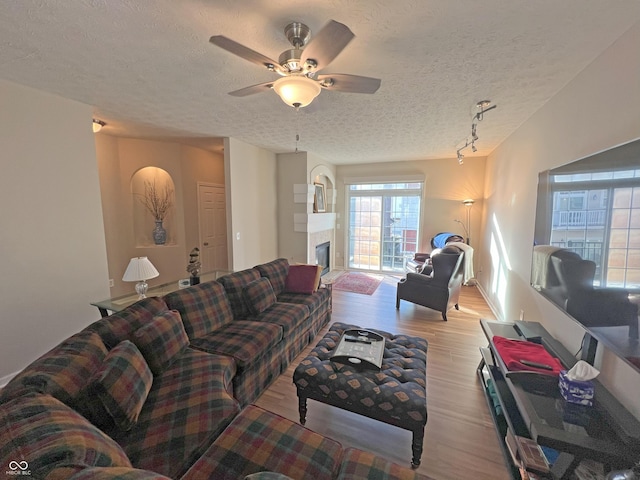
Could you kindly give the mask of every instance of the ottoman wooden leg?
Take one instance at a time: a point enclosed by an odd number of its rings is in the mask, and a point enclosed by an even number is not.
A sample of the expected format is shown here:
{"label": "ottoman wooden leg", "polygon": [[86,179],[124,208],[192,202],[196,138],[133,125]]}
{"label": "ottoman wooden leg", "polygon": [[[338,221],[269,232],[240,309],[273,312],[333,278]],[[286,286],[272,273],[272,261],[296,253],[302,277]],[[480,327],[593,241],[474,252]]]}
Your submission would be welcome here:
{"label": "ottoman wooden leg", "polygon": [[415,469],[420,465],[421,454],[423,450],[424,430],[424,425],[423,427],[413,430],[412,447],[413,459],[412,457],[411,467]]}
{"label": "ottoman wooden leg", "polygon": [[306,421],[307,407],[307,401],[306,397],[298,395],[299,410],[300,422],[301,425],[305,425]]}

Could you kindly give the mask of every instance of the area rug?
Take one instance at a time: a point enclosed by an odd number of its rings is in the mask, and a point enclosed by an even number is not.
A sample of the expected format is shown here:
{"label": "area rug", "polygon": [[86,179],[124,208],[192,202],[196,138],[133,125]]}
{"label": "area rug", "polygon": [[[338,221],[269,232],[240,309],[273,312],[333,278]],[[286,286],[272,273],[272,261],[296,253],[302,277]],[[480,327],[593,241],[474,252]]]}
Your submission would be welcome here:
{"label": "area rug", "polygon": [[384,276],[359,272],[346,272],[338,277],[338,278],[333,284],[333,289],[343,291],[368,295],[372,295],[381,283]]}

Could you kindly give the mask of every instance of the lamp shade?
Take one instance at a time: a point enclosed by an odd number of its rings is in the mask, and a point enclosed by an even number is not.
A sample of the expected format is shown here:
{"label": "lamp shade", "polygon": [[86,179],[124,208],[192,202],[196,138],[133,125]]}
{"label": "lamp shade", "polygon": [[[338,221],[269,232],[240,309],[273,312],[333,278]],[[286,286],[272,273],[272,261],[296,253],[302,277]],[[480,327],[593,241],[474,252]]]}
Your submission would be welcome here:
{"label": "lamp shade", "polygon": [[321,87],[319,83],[303,75],[291,75],[280,78],[273,83],[273,88],[280,97],[286,104],[296,108],[308,106],[320,93]]}
{"label": "lamp shade", "polygon": [[142,281],[160,276],[157,270],[147,257],[136,257],[131,259],[123,276],[122,281]]}
{"label": "lamp shade", "polygon": [[476,202],[472,199],[465,199],[463,202],[464,205],[468,207],[470,207]]}

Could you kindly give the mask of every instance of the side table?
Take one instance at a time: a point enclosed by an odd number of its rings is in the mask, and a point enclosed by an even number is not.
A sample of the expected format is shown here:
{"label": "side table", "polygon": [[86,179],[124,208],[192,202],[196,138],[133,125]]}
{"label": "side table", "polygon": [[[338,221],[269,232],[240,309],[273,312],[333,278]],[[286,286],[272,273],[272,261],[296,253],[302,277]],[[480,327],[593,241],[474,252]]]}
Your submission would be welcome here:
{"label": "side table", "polygon": [[[90,304],[97,307],[102,317],[106,317],[110,315],[109,311],[113,313],[123,310],[136,302],[140,299],[137,294],[127,294],[95,302],[91,302]],[[181,288],[178,279],[174,281],[155,286],[149,288],[147,292],[147,297],[156,296],[163,296]],[[209,272],[200,275],[201,282],[211,281],[233,272],[225,270],[218,270]]]}

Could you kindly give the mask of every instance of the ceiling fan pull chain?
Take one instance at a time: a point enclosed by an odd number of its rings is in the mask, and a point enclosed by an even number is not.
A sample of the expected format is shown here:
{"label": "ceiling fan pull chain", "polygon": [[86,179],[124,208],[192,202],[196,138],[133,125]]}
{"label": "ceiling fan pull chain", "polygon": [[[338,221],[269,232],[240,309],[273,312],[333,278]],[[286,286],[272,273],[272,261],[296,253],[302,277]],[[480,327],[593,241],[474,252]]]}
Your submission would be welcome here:
{"label": "ceiling fan pull chain", "polygon": [[300,138],[299,133],[299,110],[300,109],[296,108],[295,119],[295,127],[296,131],[295,140],[295,151],[294,153],[298,154],[298,143]]}

